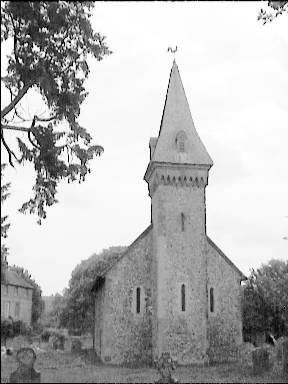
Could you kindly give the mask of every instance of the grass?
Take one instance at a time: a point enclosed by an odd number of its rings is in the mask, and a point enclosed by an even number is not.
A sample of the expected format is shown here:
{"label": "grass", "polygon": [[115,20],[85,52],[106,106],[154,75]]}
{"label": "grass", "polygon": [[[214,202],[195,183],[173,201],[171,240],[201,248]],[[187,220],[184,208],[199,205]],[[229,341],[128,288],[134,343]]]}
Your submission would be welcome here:
{"label": "grass", "polygon": [[[66,351],[55,351],[50,349],[48,343],[39,346],[47,352],[38,354],[37,359],[34,367],[41,372],[41,382],[46,383],[107,383],[152,383],[159,379],[158,371],[150,367],[138,368],[128,368],[112,366],[108,366],[98,362],[91,363],[83,356]],[[274,366],[269,373],[257,376],[253,375],[252,368],[238,363],[222,364],[206,367],[193,366],[189,367],[178,367],[174,372],[174,376],[179,382],[216,383],[287,383],[287,379],[281,376],[281,369],[280,365]],[[8,382],[9,376],[17,367],[15,356],[5,356],[1,361],[1,382]]]}

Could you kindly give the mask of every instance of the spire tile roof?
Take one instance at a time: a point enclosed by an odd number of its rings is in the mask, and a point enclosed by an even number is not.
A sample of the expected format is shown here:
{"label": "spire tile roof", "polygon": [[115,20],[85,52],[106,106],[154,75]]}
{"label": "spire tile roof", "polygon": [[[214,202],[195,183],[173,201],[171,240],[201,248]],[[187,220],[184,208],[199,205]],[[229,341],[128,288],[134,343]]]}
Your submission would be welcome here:
{"label": "spire tile roof", "polygon": [[[159,135],[151,161],[175,163],[186,163],[198,165],[205,165],[212,166],[213,162],[199,136],[194,125],[189,106],[181,79],[177,64],[174,60],[170,75],[164,108],[160,128]],[[177,134],[181,134],[185,139],[185,151],[181,151],[177,150]]]}

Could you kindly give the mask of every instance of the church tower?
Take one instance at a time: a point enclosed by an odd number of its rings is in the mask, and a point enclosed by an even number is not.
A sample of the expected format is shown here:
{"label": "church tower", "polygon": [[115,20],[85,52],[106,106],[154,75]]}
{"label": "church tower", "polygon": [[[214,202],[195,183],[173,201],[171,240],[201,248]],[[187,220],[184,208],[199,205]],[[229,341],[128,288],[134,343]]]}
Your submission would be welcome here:
{"label": "church tower", "polygon": [[205,189],[208,183],[208,173],[213,163],[195,128],[177,65],[174,59],[170,75],[161,124],[158,138],[150,138],[150,160],[144,178],[148,185],[152,209],[153,241],[153,254],[152,277],[153,282],[152,297],[153,308],[152,321],[153,358],[157,357],[163,352],[169,351],[182,364],[205,362],[207,349],[207,319],[208,303],[207,280],[207,253]]}

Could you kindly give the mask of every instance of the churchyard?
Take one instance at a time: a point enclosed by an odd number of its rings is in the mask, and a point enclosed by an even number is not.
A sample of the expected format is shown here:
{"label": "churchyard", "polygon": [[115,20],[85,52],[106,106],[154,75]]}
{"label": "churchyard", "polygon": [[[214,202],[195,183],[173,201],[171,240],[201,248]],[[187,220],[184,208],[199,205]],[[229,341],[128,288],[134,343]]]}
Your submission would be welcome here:
{"label": "churchyard", "polygon": [[[36,355],[36,360],[34,368],[41,373],[41,382],[46,383],[52,383],[56,382],[65,383],[71,382],[80,383],[102,383],[106,382],[125,383],[153,383],[160,379],[160,375],[156,368],[150,367],[120,367],[103,364],[97,360],[92,352],[91,343],[88,338],[81,338],[82,349],[71,352],[71,340],[65,343],[64,350],[54,349],[50,342],[35,341],[30,345],[34,348]],[[269,357],[268,370],[255,373],[253,370],[252,357],[252,351],[256,349],[250,343],[245,343],[244,349],[237,362],[211,365],[206,367],[200,366],[178,367],[174,370],[172,376],[180,382],[216,382],[269,383],[286,383],[288,378],[283,376],[282,367],[282,361],[276,347],[266,345]],[[7,340],[7,348],[11,348],[12,355],[1,355],[1,383],[8,382],[11,373],[17,369],[16,352],[21,347],[31,341],[26,340],[22,337]]]}

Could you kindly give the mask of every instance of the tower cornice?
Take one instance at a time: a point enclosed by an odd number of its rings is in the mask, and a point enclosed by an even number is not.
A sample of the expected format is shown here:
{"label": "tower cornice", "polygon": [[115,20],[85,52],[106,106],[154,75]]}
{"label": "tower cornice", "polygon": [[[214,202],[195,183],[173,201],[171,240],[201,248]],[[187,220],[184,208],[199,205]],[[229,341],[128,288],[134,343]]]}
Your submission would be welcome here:
{"label": "tower cornice", "polygon": [[212,165],[204,165],[184,163],[177,163],[155,162],[154,161],[149,163],[148,167],[144,176],[144,180],[148,183],[149,194],[151,198],[154,193],[159,185],[180,187],[199,188],[205,188],[208,183],[208,172],[211,166]]}
{"label": "tower cornice", "polygon": [[160,170],[168,169],[175,170],[183,171],[186,170],[204,170],[209,171],[212,165],[208,164],[201,164],[181,163],[163,162],[155,161],[150,161],[147,168],[144,176],[144,180],[149,183],[149,180],[154,170],[157,168]]}

